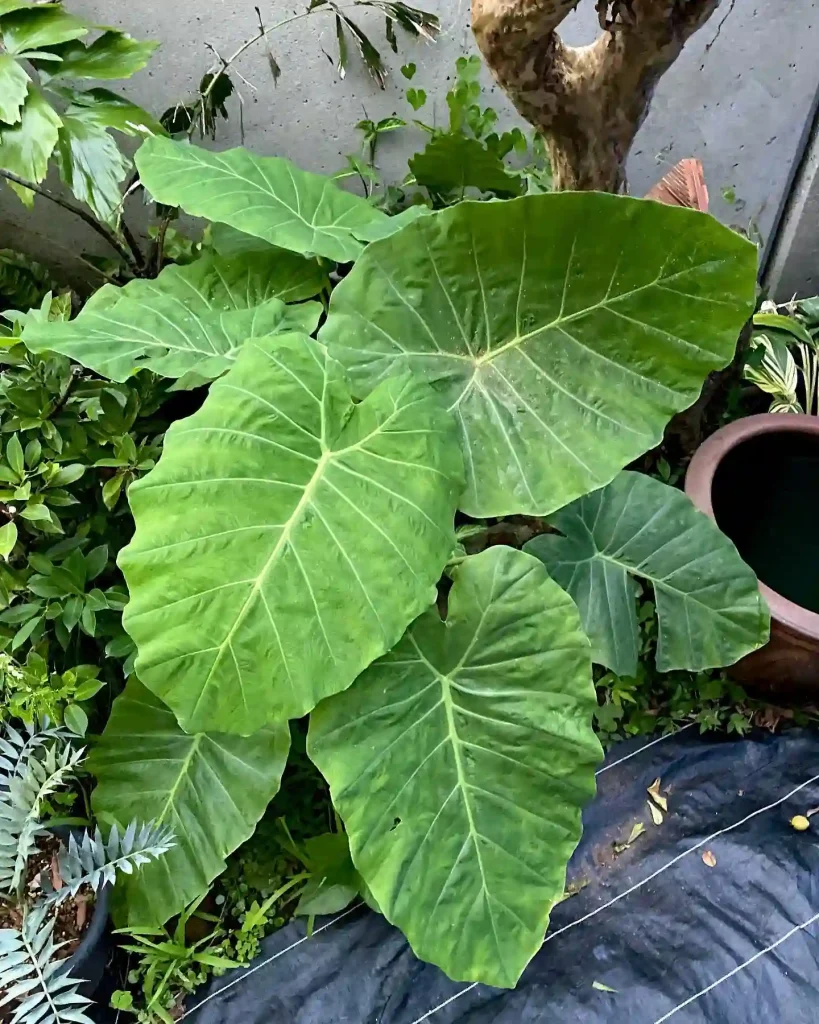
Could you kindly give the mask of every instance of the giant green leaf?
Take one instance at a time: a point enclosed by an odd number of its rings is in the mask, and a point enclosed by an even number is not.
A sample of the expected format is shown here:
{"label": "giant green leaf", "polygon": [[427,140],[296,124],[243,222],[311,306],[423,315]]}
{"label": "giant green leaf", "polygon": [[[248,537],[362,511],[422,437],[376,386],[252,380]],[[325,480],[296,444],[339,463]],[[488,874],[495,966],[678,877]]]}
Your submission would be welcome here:
{"label": "giant green leaf", "polygon": [[0,121],[10,125],[20,121],[22,107],[26,98],[29,82],[29,76],[17,60],[8,54],[0,53]]}
{"label": "giant green leaf", "polygon": [[514,513],[546,514],[610,480],[620,469],[659,441],[669,416],[693,403],[707,374],[731,361],[739,332],[754,304],[756,272],[756,247],[706,215],[641,200],[595,193],[557,193],[489,203],[468,202],[416,221],[396,236],[372,244],[334,292],[322,337],[362,394],[398,365],[407,365],[436,386],[458,418],[469,478],[461,508],[476,518]]}
{"label": "giant green leaf", "polygon": [[233,258],[260,253],[270,257],[275,270],[279,298],[287,302],[296,302],[316,296],[321,292],[330,289],[328,271],[315,259],[311,259],[291,251],[273,246],[256,237],[245,234],[223,224],[215,223],[209,226],[206,235],[207,242],[220,256]]}
{"label": "giant green leaf", "polygon": [[591,727],[595,699],[588,640],[582,632],[576,606],[534,558],[514,549],[496,546],[461,563],[449,596],[446,623],[434,609],[419,617],[396,648],[365,671],[348,691],[324,701],[312,715],[307,750],[330,784],[334,804],[344,819],[354,863],[386,917],[404,932],[417,956],[440,966],[451,978],[512,987],[543,940],[552,905],[563,895],[566,865],[581,835],[581,808],[594,794],[594,768],[602,753]]}
{"label": "giant green leaf", "polygon": [[[20,122],[11,126],[0,126],[0,167],[34,183],[42,182],[47,173],[49,159],[57,143],[61,119],[47,101],[40,90],[30,86],[22,109]],[[8,183],[27,206],[33,205],[34,195],[32,191],[13,182]]]}
{"label": "giant green leaf", "polygon": [[634,576],[652,585],[660,627],[656,658],[659,671],[682,669],[696,671],[728,665],[766,643],[769,635],[769,615],[754,573],[742,560],[735,547],[710,518],[700,512],[682,492],[640,473],[622,472],[611,484],[578,500],[549,518],[560,534],[539,535],[526,545],[526,550],[543,561],[553,578],[567,590],[579,607],[583,625],[592,642],[595,660],[623,676],[635,675],[638,661],[638,630]]}
{"label": "giant green leaf", "polygon": [[281,300],[299,292],[289,260],[262,254],[227,260],[210,254],[186,266],[169,266],[154,280],[135,280],[119,290],[109,285],[99,291],[73,322],[29,323],[22,336],[26,346],[34,352],[57,351],[110,379],[124,381],[138,369],[146,367],[167,377],[178,377],[193,370],[203,377],[214,377],[229,367],[246,339],[282,331],[315,329],[322,308],[317,302],[286,306]]}
{"label": "giant green leaf", "polygon": [[248,341],[228,374],[215,383],[198,413],[170,427],[158,466],[128,492],[136,524],[135,538],[119,558],[132,595],[123,622],[138,647],[137,673],[175,712],[185,730],[213,729],[249,734],[267,722],[305,715],[321,698],[346,688],[369,663],[393,647],[410,621],[435,599],[435,584],[453,548],[453,514],[462,485],[462,462],[453,421],[426,384],[408,375],[386,381],[362,403],[354,404],[342,372],[320,344],[302,334]]}
{"label": "giant green leaf", "polygon": [[184,733],[170,710],[133,677],[115,703],[102,736],[95,742],[88,767],[98,781],[92,800],[95,815],[125,826],[133,819],[151,820],[174,829],[176,844],[174,849],[117,886],[118,895],[124,889],[125,924],[144,926],[161,925],[204,892],[225,867],[225,858],[251,835],[268,804],[278,790],[291,741],[287,724],[263,727],[250,739],[216,733]]}
{"label": "giant green leaf", "polygon": [[257,156],[241,148],[218,153],[184,143],[158,138],[149,138],[140,149],[135,159],[144,185],[157,202],[180,207],[190,214],[223,223],[275,245],[301,253],[322,256],[341,262],[357,259],[364,247],[355,236],[355,231],[388,218],[362,198],[339,189],[329,178],[301,170],[284,158]]}

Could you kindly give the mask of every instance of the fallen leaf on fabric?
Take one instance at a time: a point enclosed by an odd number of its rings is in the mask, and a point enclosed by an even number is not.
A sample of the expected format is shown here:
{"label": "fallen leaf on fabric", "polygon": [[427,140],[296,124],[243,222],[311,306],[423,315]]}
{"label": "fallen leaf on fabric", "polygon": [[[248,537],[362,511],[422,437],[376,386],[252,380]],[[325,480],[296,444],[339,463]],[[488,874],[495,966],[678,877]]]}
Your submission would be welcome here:
{"label": "fallen leaf on fabric", "polygon": [[592,987],[597,990],[609,993],[616,993],[619,991],[596,980],[592,982]]}
{"label": "fallen leaf on fabric", "polygon": [[668,805],[666,797],[663,796],[660,791],[661,779],[657,778],[653,784],[648,788],[647,792],[657,806],[664,812],[668,812]]}
{"label": "fallen leaf on fabric", "polygon": [[790,825],[797,831],[805,831],[810,828],[810,822],[807,816],[801,815],[796,815],[790,819]]}
{"label": "fallen leaf on fabric", "polygon": [[619,855],[631,846],[636,839],[640,837],[645,831],[645,827],[642,822],[638,822],[633,827],[627,840],[621,843],[613,842],[613,847],[615,855]]}
{"label": "fallen leaf on fabric", "polygon": [[715,867],[717,864],[717,860],[714,854],[710,850],[706,850],[702,855],[702,860],[705,865],[711,868]]}
{"label": "fallen leaf on fabric", "polygon": [[654,824],[658,826],[662,824],[664,819],[662,811],[654,804],[651,801],[647,802]]}

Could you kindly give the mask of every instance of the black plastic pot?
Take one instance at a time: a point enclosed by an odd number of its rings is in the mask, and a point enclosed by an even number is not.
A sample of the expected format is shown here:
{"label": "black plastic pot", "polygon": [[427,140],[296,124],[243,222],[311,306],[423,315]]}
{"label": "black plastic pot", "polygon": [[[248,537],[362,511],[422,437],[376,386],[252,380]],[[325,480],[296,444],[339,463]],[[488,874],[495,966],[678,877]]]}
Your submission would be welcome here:
{"label": "black plastic pot", "polygon": [[[91,920],[76,951],[64,961],[61,972],[70,972],[72,977],[83,982],[78,991],[90,999],[100,984],[111,952],[111,945],[109,923],[110,885],[105,884],[96,895],[91,912]],[[74,830],[62,825],[52,830],[63,843],[67,843],[72,830],[79,837],[81,830]]]}

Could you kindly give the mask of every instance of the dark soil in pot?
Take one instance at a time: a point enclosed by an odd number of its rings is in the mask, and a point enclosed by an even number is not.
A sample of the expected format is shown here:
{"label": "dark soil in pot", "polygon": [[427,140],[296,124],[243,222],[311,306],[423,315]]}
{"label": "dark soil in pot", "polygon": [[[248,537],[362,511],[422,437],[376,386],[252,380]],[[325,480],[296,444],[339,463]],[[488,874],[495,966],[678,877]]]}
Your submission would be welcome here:
{"label": "dark soil in pot", "polygon": [[771,610],[771,642],[728,669],[732,676],[767,699],[815,700],[819,687],[819,417],[763,414],[740,419],[717,431],[696,452],[686,475],[685,491],[698,508],[711,517],[736,544],[741,555],[757,573],[761,591]]}
{"label": "dark soil in pot", "polygon": [[734,542],[743,558],[767,585],[788,599],[814,612],[819,612],[819,436],[788,433],[761,434],[745,441],[729,452],[717,468],[712,485],[712,503],[717,524]]}
{"label": "dark soil in pot", "polygon": [[[56,944],[65,943],[56,953],[55,958],[64,961],[66,970],[75,978],[84,982],[79,991],[90,999],[101,981],[109,955],[108,921],[109,911],[109,887],[105,885],[97,895],[88,887],[83,887],[76,896],[67,898],[55,908],[56,920],[53,935]],[[36,853],[29,858],[25,885],[28,892],[35,896],[40,890],[40,877],[48,876],[54,886],[59,880],[57,861],[61,840],[67,841],[70,828],[57,828],[55,834],[46,834],[38,839]],[[0,903],[0,928],[20,926],[19,912],[8,905]],[[10,1019],[13,1014],[13,1006],[0,1009],[0,1020]]]}

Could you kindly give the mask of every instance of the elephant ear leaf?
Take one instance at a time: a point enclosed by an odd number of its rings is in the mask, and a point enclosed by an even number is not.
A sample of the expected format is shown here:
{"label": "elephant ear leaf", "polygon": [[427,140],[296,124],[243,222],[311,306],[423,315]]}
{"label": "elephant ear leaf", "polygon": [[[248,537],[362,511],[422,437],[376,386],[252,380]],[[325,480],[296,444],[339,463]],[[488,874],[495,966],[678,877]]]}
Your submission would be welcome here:
{"label": "elephant ear leaf", "polygon": [[549,522],[563,535],[543,534],[530,541],[524,549],[542,560],[553,578],[570,593],[579,607],[584,628],[592,641],[594,660],[624,677],[636,674],[638,659],[638,635],[635,579],[647,582],[653,589],[659,625],[656,661],[659,671],[686,670],[697,671],[730,665],[768,641],[770,618],[754,572],[741,558],[733,543],[681,492],[641,473],[622,472],[611,484],[580,499],[550,517]]}
{"label": "elephant ear leaf", "polygon": [[602,753],[590,723],[596,703],[588,644],[575,606],[534,557],[497,545],[462,562],[456,570],[445,623],[435,609],[425,612],[410,628],[398,646],[364,672],[348,691],[322,702],[311,717],[307,751],[330,784],[334,804],[345,822],[354,863],[384,915],[404,932],[417,956],[440,966],[451,978],[511,988],[542,943],[552,906],[564,893],[566,865],[581,835],[581,808],[594,794],[594,769]]}
{"label": "elephant ear leaf", "polygon": [[157,202],[181,208],[191,215],[205,217],[285,249],[344,262],[356,259],[364,249],[356,236],[357,230],[388,222],[389,218],[364,199],[342,190],[327,177],[305,171],[281,157],[259,157],[241,148],[217,153],[188,144],[153,136],[137,152],[136,162],[143,184]]}
{"label": "elephant ear leaf", "polygon": [[171,711],[133,676],[115,702],[104,732],[95,744],[90,769],[99,781],[92,797],[96,815],[124,826],[136,818],[172,828],[176,843],[171,851],[117,886],[116,893],[121,906],[123,923],[133,926],[159,926],[209,889],[209,884],[225,869],[225,858],[252,834],[268,803],[277,794],[290,747],[290,732],[286,723],[263,728],[247,739],[218,733],[183,733]]}
{"label": "elephant ear leaf", "polygon": [[231,258],[208,254],[188,265],[169,265],[155,280],[135,280],[121,288],[107,285],[97,292],[73,321],[32,323],[24,330],[23,341],[32,352],[57,351],[110,379],[124,381],[138,369],[147,368],[171,378],[194,372],[204,381],[226,371],[247,339],[284,331],[302,330],[309,333],[316,328],[322,307],[316,302],[284,304],[316,294],[323,284],[319,267],[287,251],[245,254]]}
{"label": "elephant ear leaf", "polygon": [[230,371],[213,385],[200,411],[170,427],[158,466],[129,489],[136,527],[134,539],[119,557],[131,595],[123,622],[140,652],[135,666],[140,679],[175,711],[184,729],[251,734],[263,724],[305,715],[323,698],[349,686],[360,672],[398,641],[409,623],[435,600],[435,585],[454,547],[453,515],[464,477],[453,419],[426,383],[407,375],[386,380],[362,402],[355,402],[339,365],[310,337],[295,334],[247,341]]}
{"label": "elephant ear leaf", "polygon": [[694,403],[708,374],[732,361],[740,331],[752,312],[756,287],[756,247],[705,214],[642,200],[591,192],[532,195],[504,202],[465,202],[417,220],[396,235],[372,243],[334,292],[321,337],[363,394],[396,366],[407,366],[440,392],[458,421],[469,476],[460,509],[477,519],[516,513],[545,515],[609,481],[625,466],[659,442],[670,416]]}

